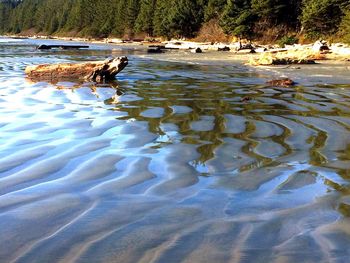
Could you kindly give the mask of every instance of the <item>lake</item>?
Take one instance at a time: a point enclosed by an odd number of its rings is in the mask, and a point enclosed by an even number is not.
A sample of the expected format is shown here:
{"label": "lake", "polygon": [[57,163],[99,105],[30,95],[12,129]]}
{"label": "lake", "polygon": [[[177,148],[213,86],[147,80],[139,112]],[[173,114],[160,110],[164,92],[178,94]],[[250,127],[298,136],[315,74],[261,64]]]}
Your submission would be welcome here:
{"label": "lake", "polygon": [[[40,40],[17,40],[0,38],[0,262],[152,262],[156,263],[199,262],[349,262],[350,252],[350,64],[330,62],[299,67],[253,68],[245,65],[231,53],[213,53],[193,54],[186,51],[173,51],[162,54],[149,55],[141,46],[114,46],[95,44],[88,50],[35,50],[37,44],[57,42]],[[24,74],[25,67],[33,64],[103,60],[107,57],[127,55],[130,63],[118,76],[116,82],[105,84],[70,82],[47,83],[29,81]],[[289,76],[299,84],[292,87],[272,87],[266,84],[269,79]]]}

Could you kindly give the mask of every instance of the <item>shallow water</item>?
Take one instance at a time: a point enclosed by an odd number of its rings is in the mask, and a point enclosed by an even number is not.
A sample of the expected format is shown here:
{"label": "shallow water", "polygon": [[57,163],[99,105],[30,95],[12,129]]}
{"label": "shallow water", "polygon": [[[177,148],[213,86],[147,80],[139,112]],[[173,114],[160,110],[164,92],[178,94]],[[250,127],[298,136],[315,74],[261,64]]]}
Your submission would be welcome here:
{"label": "shallow water", "polygon": [[[97,45],[86,51],[36,51],[33,45],[38,41],[26,40],[10,43],[3,40],[0,49],[0,262],[212,262],[348,262],[350,255],[350,90],[349,70],[346,65],[306,66],[302,68],[255,69],[227,59],[233,55],[174,53],[151,56],[134,47],[113,47]],[[97,86],[93,83],[34,83],[26,80],[23,72],[26,65],[45,63],[102,59],[112,55],[128,55],[130,63],[113,84]],[[265,84],[270,78],[284,75],[292,77],[300,83],[292,88],[270,87]],[[241,102],[248,95],[252,100]]]}

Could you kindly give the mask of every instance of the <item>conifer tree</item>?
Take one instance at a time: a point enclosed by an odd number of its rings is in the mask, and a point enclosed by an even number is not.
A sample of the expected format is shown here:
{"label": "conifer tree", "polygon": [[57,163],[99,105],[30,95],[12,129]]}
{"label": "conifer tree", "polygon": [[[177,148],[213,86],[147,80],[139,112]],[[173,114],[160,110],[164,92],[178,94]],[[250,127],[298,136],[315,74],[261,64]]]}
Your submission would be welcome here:
{"label": "conifer tree", "polygon": [[141,0],[140,7],[140,11],[136,20],[135,27],[135,31],[139,33],[140,32],[144,32],[151,36],[153,35],[154,26],[153,21],[154,14],[156,1],[154,0]]}
{"label": "conifer tree", "polygon": [[123,37],[126,30],[127,26],[126,18],[128,14],[127,15],[128,2],[124,0],[125,1],[121,0],[115,2],[115,15],[114,24],[115,22],[112,32],[112,34],[117,36],[119,37]]}
{"label": "conifer tree", "polygon": [[0,32],[2,33],[8,31],[10,26],[9,24],[10,22],[10,17],[12,9],[17,5],[17,1],[9,0],[5,0],[7,1],[1,1],[0,4]]}
{"label": "conifer tree", "polygon": [[83,36],[104,37],[111,35],[132,37],[134,32],[167,37],[193,37],[201,26],[210,20],[215,24],[218,20],[224,31],[228,34],[250,39],[273,27],[296,32],[302,27],[309,37],[329,36],[341,31],[342,36],[348,29],[347,22],[350,5],[349,0],[179,0],[175,1],[163,0],[0,0],[0,32],[12,32],[17,33],[27,30],[48,34],[75,32]]}
{"label": "conifer tree", "polygon": [[76,0],[70,11],[68,15],[67,22],[64,27],[66,29],[64,30],[70,31],[75,30],[80,31],[83,27],[83,21],[82,16],[79,15],[84,11],[83,7],[83,3],[82,0]]}
{"label": "conifer tree", "polygon": [[241,38],[251,38],[253,34],[253,25],[256,17],[255,16],[251,9],[250,0],[228,0],[227,4],[223,12],[221,20],[221,24],[224,30],[228,34],[232,34],[237,36]]}
{"label": "conifer tree", "polygon": [[170,29],[172,35],[180,37],[193,37],[196,32],[198,31],[203,20],[203,10],[202,6],[197,3],[197,1],[189,0],[180,0],[175,3],[174,7],[170,9],[169,17]]}
{"label": "conifer tree", "polygon": [[170,27],[169,28],[170,20],[169,22],[170,14],[170,9],[172,8],[173,4],[173,3],[168,0],[156,0],[156,5],[155,12],[153,20],[154,28],[154,34],[160,36],[164,36],[168,38],[172,37],[171,36]]}
{"label": "conifer tree", "polygon": [[227,0],[209,0],[205,9],[204,14],[204,19],[206,22],[212,19],[216,19],[219,18],[227,2]]}
{"label": "conifer tree", "polygon": [[303,7],[301,17],[301,21],[302,25],[307,33],[311,36],[315,38],[336,32],[340,23],[341,19],[343,15],[343,6],[348,3],[348,0],[303,0]]}
{"label": "conifer tree", "polygon": [[138,15],[139,9],[139,0],[128,0],[127,4],[126,17],[124,18],[126,21],[126,27],[124,33],[126,33],[128,37],[132,37],[134,34],[134,29],[136,20]]}
{"label": "conifer tree", "polygon": [[341,35],[343,38],[345,42],[350,44],[350,8],[347,10],[345,10],[345,14],[342,20],[340,27],[340,31]]}
{"label": "conifer tree", "polygon": [[103,8],[101,8],[99,15],[101,18],[101,20],[99,24],[100,29],[100,33],[99,33],[101,37],[108,37],[111,33],[115,24],[115,15],[114,0],[107,0],[102,2],[104,3],[102,4]]}

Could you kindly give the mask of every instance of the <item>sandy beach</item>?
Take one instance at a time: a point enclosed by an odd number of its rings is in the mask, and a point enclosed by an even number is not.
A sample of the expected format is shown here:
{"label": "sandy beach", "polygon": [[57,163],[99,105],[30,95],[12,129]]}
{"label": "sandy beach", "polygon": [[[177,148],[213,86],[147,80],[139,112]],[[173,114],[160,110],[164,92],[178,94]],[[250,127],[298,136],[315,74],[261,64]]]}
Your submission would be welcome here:
{"label": "sandy beach", "polygon": [[[232,52],[207,51],[199,54],[186,50],[171,50],[158,54],[150,54],[144,46],[91,43],[89,50],[36,50],[38,44],[69,43],[56,40],[0,40],[0,46],[0,202],[0,262],[102,262],[126,263],[145,262],[208,262],[345,262],[349,257],[349,173],[350,117],[349,66],[347,61],[324,60],[312,65],[257,66],[245,64],[250,54],[237,55]],[[101,84],[75,81],[31,82],[26,79],[24,69],[30,65],[103,60],[111,56],[128,56],[129,64],[112,83]],[[289,77],[297,83],[293,86],[281,87],[268,84],[271,79]]]}

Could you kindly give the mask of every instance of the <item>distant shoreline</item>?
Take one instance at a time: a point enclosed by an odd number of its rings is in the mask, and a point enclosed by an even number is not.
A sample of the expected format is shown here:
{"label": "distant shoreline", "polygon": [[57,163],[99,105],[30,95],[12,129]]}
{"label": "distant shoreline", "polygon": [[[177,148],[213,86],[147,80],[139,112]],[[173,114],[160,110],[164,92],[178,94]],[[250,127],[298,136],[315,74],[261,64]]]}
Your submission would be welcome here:
{"label": "distant shoreline", "polygon": [[[243,43],[239,42],[225,43],[196,42],[194,41],[179,40],[163,41],[164,42],[156,41],[152,42],[140,40],[134,41],[123,40],[119,38],[106,38],[100,39],[92,38],[70,37],[62,37],[42,35],[29,36],[21,35],[4,35],[0,37],[16,39],[27,39],[50,40],[77,42],[96,44],[106,44],[118,46],[136,45],[146,47],[144,48],[157,47],[160,49],[185,50],[190,50],[194,53],[199,49],[200,53],[208,51],[226,52],[233,55],[242,55],[238,56],[243,60],[246,60],[246,63],[255,66],[268,66],[271,61],[277,57],[278,59],[293,58],[293,60],[297,60],[314,59],[318,61],[327,60],[327,61],[350,62],[350,45],[339,43],[329,44],[326,42],[318,41],[312,44],[301,44],[287,45],[282,48],[277,45],[272,44],[268,45],[261,45],[254,43]],[[270,61],[266,64],[261,64],[260,61],[266,61]]]}

